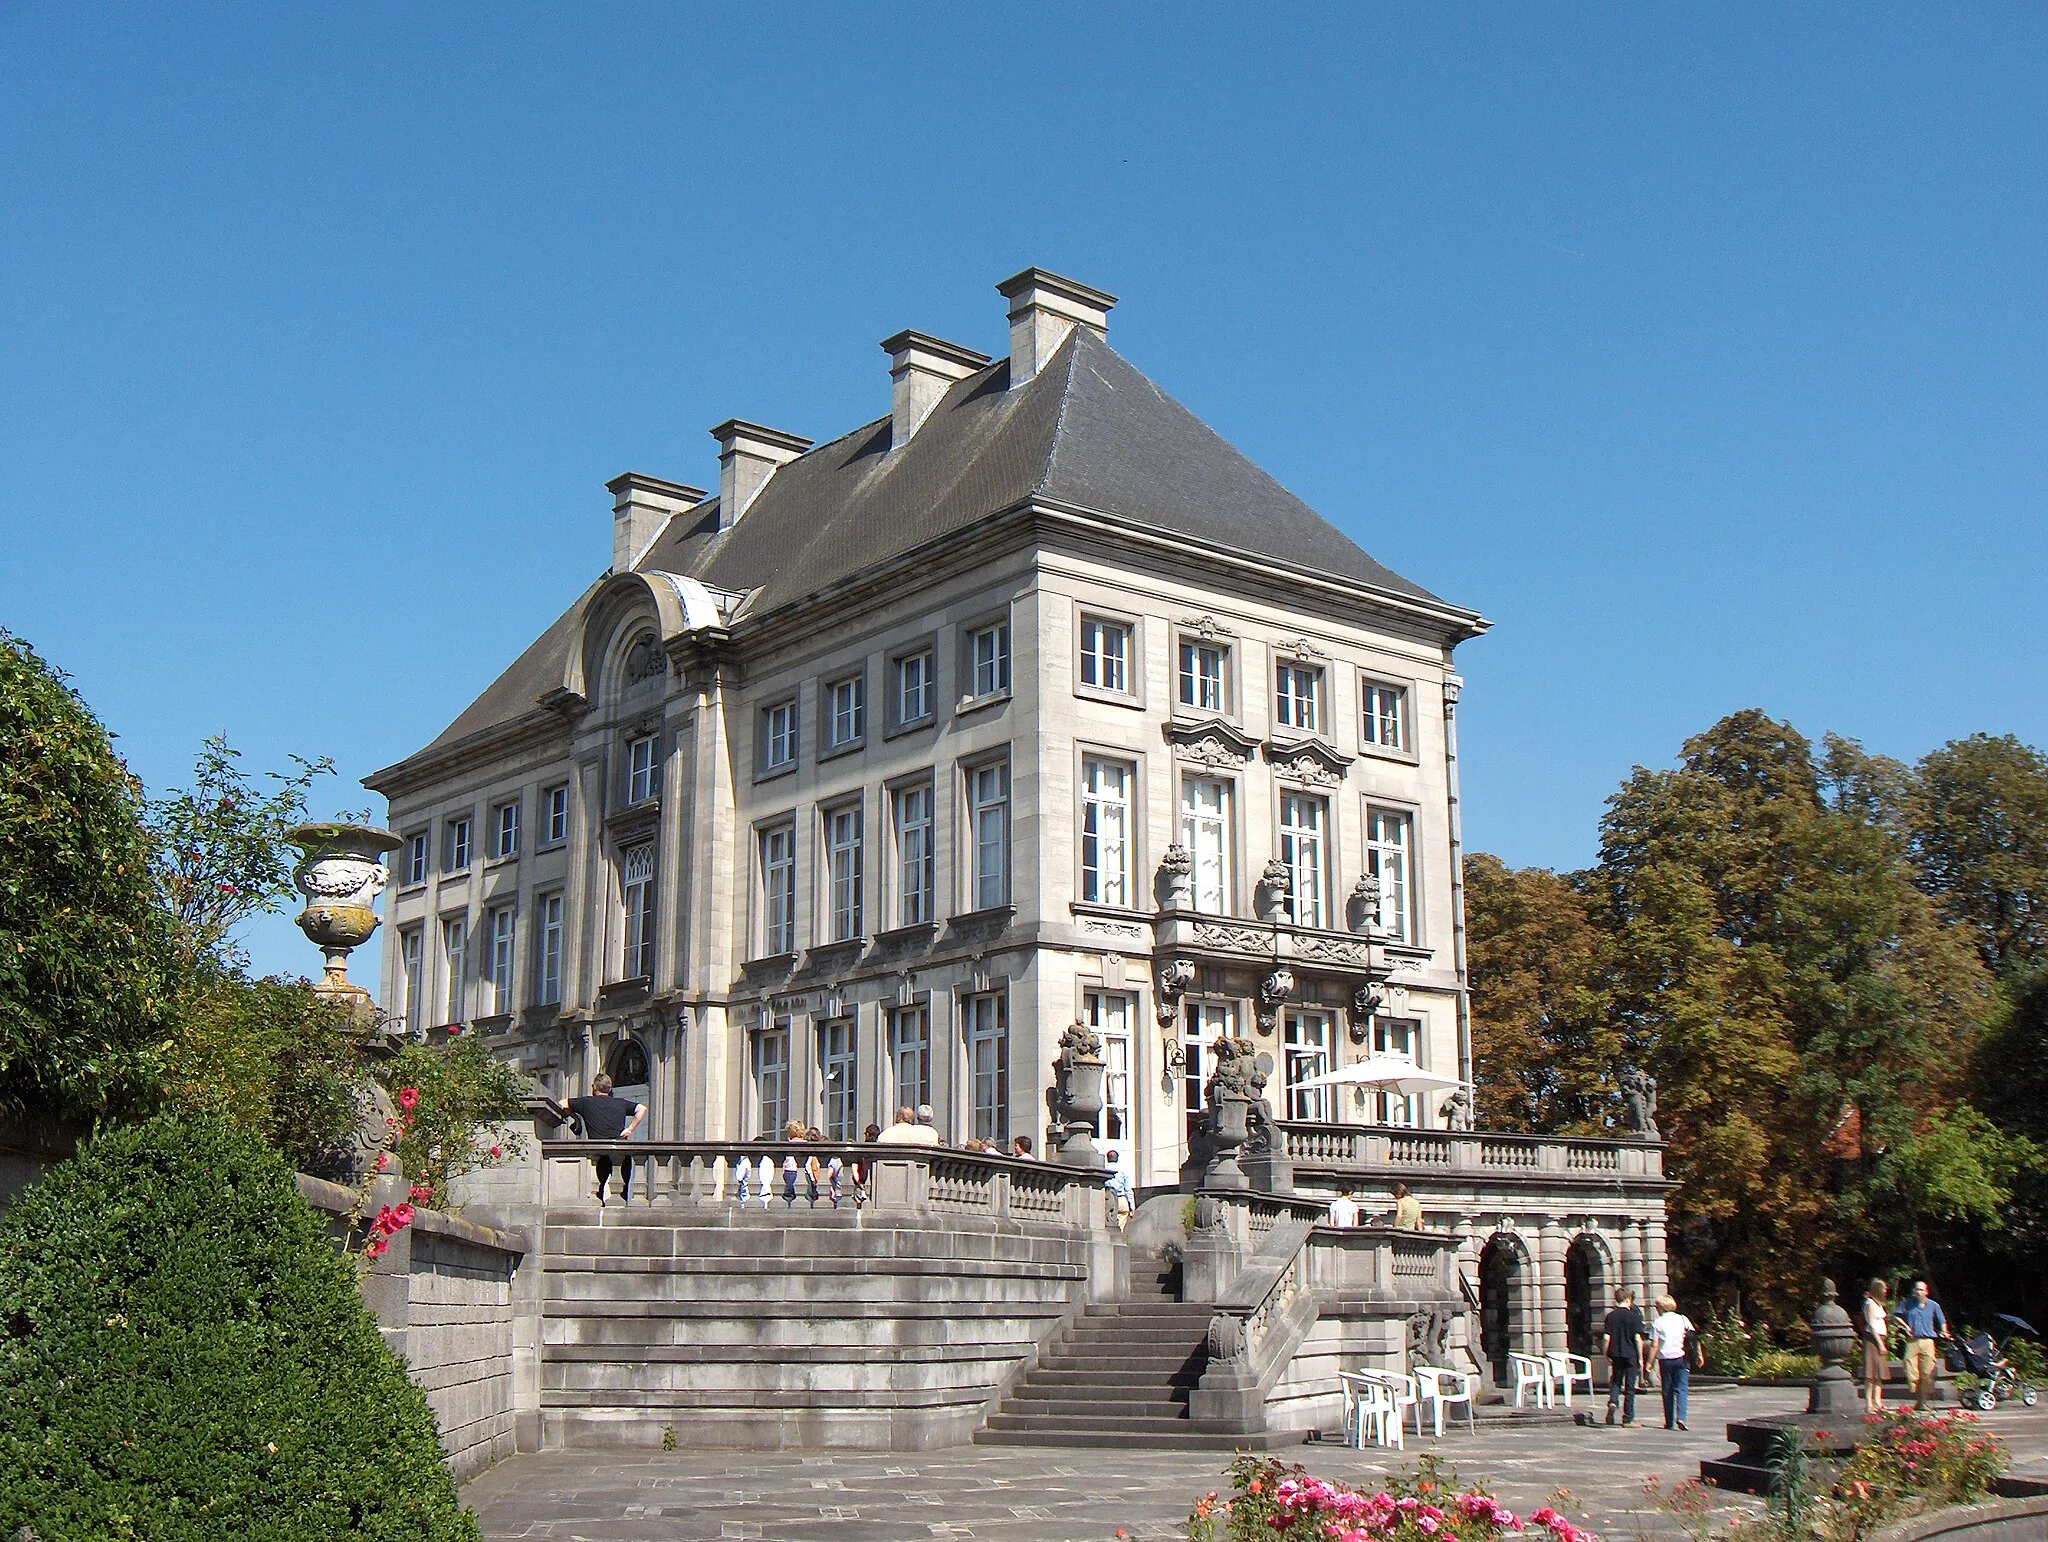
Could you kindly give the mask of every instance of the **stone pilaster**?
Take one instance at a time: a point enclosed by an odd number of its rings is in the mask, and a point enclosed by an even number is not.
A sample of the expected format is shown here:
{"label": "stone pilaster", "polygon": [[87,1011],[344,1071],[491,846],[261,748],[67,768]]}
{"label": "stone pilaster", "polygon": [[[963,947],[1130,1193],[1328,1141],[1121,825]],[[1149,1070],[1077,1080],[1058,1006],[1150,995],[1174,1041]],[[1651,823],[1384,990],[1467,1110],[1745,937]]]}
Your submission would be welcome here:
{"label": "stone pilaster", "polygon": [[1565,1257],[1568,1244],[1561,1225],[1555,1217],[1546,1216],[1540,1224],[1536,1261],[1540,1294],[1540,1330],[1537,1348],[1538,1352],[1563,1351],[1567,1345]]}
{"label": "stone pilaster", "polygon": [[1624,1217],[1619,1226],[1619,1258],[1620,1284],[1634,1290],[1639,1309],[1647,1306],[1644,1280],[1641,1235],[1635,1222]]}
{"label": "stone pilaster", "polygon": [[1649,1293],[1652,1299],[1669,1291],[1669,1279],[1666,1243],[1666,1225],[1661,1216],[1644,1218],[1639,1223],[1642,1232],[1644,1260]]}

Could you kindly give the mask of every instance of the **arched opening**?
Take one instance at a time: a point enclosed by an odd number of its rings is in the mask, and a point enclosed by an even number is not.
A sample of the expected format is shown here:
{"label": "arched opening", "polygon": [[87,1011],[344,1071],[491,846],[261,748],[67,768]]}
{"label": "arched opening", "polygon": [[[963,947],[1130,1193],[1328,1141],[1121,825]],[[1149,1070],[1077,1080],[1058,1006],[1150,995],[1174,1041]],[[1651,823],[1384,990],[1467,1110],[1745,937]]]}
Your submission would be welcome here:
{"label": "arched opening", "polygon": [[1505,1385],[1509,1382],[1508,1353],[1524,1349],[1527,1336],[1527,1319],[1524,1300],[1530,1275],[1523,1247],[1511,1237],[1499,1233],[1487,1242],[1479,1259],[1480,1355],[1490,1367],[1496,1384]]}
{"label": "arched opening", "polygon": [[[612,1078],[614,1095],[649,1107],[652,1113],[650,1059],[644,1047],[635,1037],[621,1037],[611,1050],[606,1061],[607,1072]],[[643,1124],[640,1138],[647,1138],[648,1124]]]}
{"label": "arched opening", "polygon": [[1595,1238],[1582,1234],[1573,1240],[1565,1256],[1565,1282],[1567,1346],[1571,1352],[1596,1359],[1602,1314],[1601,1305],[1607,1293],[1607,1272],[1604,1250]]}

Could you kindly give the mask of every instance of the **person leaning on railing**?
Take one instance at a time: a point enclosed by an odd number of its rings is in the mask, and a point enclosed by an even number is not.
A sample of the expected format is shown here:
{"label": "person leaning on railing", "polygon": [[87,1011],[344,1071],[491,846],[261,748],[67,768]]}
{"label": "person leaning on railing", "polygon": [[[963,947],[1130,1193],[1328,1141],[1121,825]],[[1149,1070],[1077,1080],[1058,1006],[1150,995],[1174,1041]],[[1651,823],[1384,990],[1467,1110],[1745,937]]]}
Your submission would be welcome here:
{"label": "person leaning on railing", "polygon": [[[614,1095],[612,1078],[600,1073],[591,1083],[591,1095],[568,1099],[569,1117],[580,1135],[592,1141],[622,1141],[630,1139],[648,1112],[646,1106]],[[599,1155],[592,1158],[596,1173],[598,1203],[601,1208],[605,1202],[605,1188],[615,1165],[611,1155]],[[628,1154],[619,1157],[621,1201],[629,1201],[633,1159]]]}
{"label": "person leaning on railing", "polygon": [[897,1108],[895,1123],[876,1137],[878,1144],[926,1146],[935,1147],[940,1144],[936,1129],[929,1123],[921,1123],[908,1105]]}

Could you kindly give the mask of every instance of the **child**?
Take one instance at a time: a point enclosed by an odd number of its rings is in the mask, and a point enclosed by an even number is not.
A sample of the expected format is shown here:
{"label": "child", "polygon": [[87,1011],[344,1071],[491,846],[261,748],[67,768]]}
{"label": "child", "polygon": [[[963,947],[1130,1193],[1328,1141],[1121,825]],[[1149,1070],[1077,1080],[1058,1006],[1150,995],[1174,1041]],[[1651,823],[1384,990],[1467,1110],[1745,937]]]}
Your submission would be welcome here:
{"label": "child", "polygon": [[1112,1148],[1106,1155],[1109,1170],[1105,1190],[1109,1198],[1113,1214],[1121,1228],[1127,1229],[1134,1206],[1133,1188],[1129,1175],[1118,1167],[1118,1152]]}

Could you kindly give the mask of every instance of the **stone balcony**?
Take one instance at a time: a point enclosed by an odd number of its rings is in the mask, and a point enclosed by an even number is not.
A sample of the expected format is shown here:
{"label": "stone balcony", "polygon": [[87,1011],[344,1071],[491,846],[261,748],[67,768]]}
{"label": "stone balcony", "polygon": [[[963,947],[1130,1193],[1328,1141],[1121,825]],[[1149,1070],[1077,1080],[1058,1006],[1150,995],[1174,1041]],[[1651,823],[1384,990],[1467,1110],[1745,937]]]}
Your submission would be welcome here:
{"label": "stone balcony", "polygon": [[1664,1173],[1662,1144],[1647,1141],[1536,1136],[1500,1132],[1435,1130],[1279,1121],[1285,1153],[1298,1177],[1322,1185],[1427,1180],[1439,1187],[1443,1182],[1548,1191],[1585,1185],[1643,1187],[1660,1191],[1669,1185]]}

